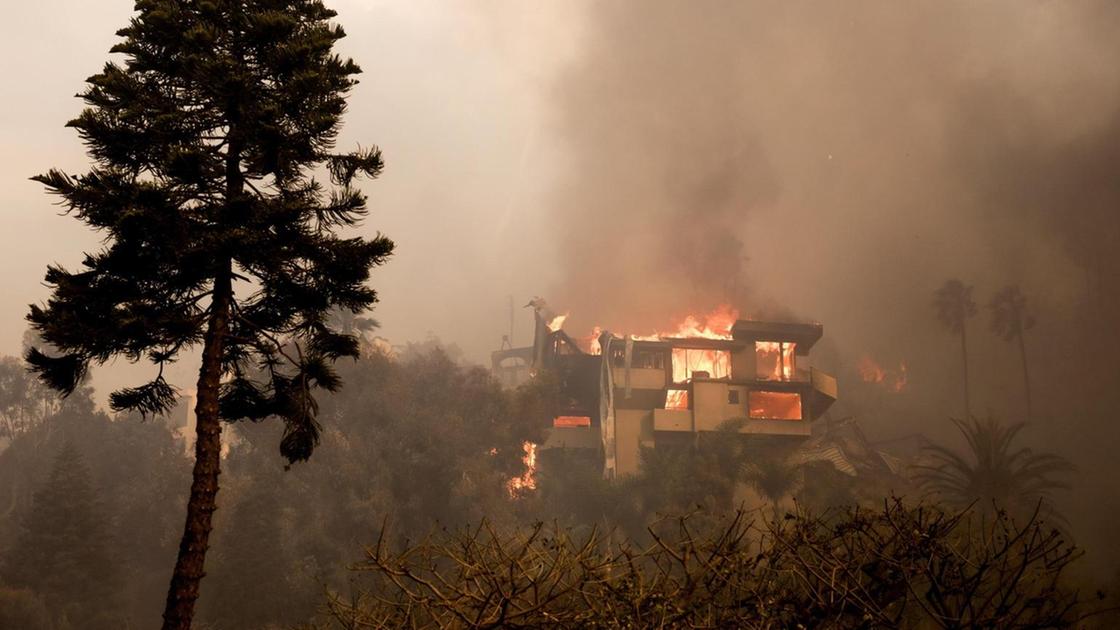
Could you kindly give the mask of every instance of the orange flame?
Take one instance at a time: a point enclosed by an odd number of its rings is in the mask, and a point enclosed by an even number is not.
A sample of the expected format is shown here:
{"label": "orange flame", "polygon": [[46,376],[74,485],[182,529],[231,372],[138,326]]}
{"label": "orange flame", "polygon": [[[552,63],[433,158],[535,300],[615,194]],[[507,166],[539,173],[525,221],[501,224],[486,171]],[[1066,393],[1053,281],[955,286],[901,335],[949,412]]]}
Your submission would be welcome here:
{"label": "orange flame", "polygon": [[691,380],[696,372],[705,372],[709,378],[718,379],[730,377],[730,352],[722,350],[682,348],[672,348],[673,382],[681,383]]}
{"label": "orange flame", "polygon": [[576,416],[562,415],[560,416],[556,416],[553,421],[553,427],[589,427],[591,424],[591,418],[588,416]]}
{"label": "orange flame", "polygon": [[536,464],[537,450],[537,444],[525,441],[522,448],[525,454],[521,461],[525,464],[526,469],[520,476],[509,479],[506,485],[510,496],[515,498],[523,494],[528,491],[536,489],[535,473],[537,468]]}
{"label": "orange flame", "polygon": [[[723,303],[705,316],[688,315],[672,329],[656,332],[650,335],[630,335],[635,341],[654,341],[693,338],[732,340],[732,329],[740,314],[739,310]],[[674,382],[682,383],[690,380],[694,372],[705,372],[713,379],[730,377],[730,353],[724,350],[673,348],[672,355]],[[590,335],[581,339],[591,355],[602,354],[599,339],[603,328],[595,325]],[[547,326],[554,332],[561,328],[568,314],[553,317]]]}
{"label": "orange flame", "polygon": [[[722,339],[732,339],[731,331],[739,316],[738,310],[725,304],[718,307],[701,319],[694,315],[688,315],[678,324],[675,330],[663,331],[647,337],[634,337],[638,340],[655,340],[689,338]],[[673,380],[678,383],[690,380],[695,372],[705,372],[713,379],[726,378],[730,376],[730,353],[722,350],[704,349],[674,348],[672,354]],[[687,399],[683,405],[687,408]]]}
{"label": "orange flame", "polygon": [[731,330],[735,323],[739,318],[739,311],[725,304],[718,307],[704,317],[703,323],[696,315],[688,315],[678,324],[675,330],[663,331],[645,336],[632,336],[634,340],[654,341],[666,339],[685,338],[732,339]]}
{"label": "orange flame", "polygon": [[563,325],[569,314],[565,313],[566,314],[556,315],[546,324],[550,332],[556,332],[562,329]]}
{"label": "orange flame", "polygon": [[667,394],[665,409],[670,410],[688,410],[688,391],[680,389],[668,389]]}
{"label": "orange flame", "polygon": [[760,366],[772,366],[772,369],[766,368],[766,373],[759,373],[760,378],[764,377],[768,380],[788,381],[793,379],[794,365],[795,343],[789,342],[755,341],[755,346]]}
{"label": "orange flame", "polygon": [[856,366],[862,380],[868,383],[880,385],[889,391],[896,393],[902,392],[908,384],[907,364],[900,361],[898,370],[891,370],[885,369],[869,356],[865,354],[861,358]]}
{"label": "orange flame", "polygon": [[589,355],[600,355],[602,351],[599,339],[602,334],[602,328],[599,326],[595,326],[589,336],[584,339],[588,348]]}

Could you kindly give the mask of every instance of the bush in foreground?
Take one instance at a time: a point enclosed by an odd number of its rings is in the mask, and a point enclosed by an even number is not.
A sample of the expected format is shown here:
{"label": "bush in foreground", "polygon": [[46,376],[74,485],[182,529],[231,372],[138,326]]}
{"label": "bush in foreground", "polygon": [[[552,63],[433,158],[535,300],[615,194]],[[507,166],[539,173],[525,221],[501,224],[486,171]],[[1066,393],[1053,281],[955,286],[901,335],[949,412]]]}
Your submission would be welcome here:
{"label": "bush in foreground", "polygon": [[1001,512],[992,518],[970,510],[947,512],[925,505],[909,506],[894,498],[877,511],[854,508],[821,516],[799,513],[768,522],[741,511],[717,527],[699,526],[694,515],[651,525],[646,543],[619,541],[610,533],[595,532],[578,539],[562,528],[542,525],[505,534],[484,523],[475,529],[439,533],[402,550],[391,550],[382,538],[353,569],[358,574],[351,594],[330,593],[319,628],[368,628],[419,627],[458,628],[515,627],[593,628],[966,627],[1036,628],[1070,626],[1086,616],[1077,592],[1067,587],[1063,575],[1080,553],[1055,529],[1034,517],[1020,524]]}

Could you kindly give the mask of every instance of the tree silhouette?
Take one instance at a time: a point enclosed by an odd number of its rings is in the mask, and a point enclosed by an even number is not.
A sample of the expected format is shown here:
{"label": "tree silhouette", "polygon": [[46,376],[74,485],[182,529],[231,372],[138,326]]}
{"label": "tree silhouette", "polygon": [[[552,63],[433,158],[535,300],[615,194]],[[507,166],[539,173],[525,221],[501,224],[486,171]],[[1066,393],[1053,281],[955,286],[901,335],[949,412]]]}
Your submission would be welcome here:
{"label": "tree silhouette", "polygon": [[1034,327],[1036,321],[1028,308],[1027,299],[1022,293],[1018,286],[1011,285],[1006,287],[994,295],[988,305],[991,315],[991,331],[1008,342],[1017,341],[1020,353],[1023,372],[1028,422],[1033,416],[1031,382],[1023,332]]}
{"label": "tree silhouette", "polygon": [[35,494],[31,509],[24,519],[22,533],[14,547],[6,555],[5,574],[12,584],[29,588],[44,598],[58,616],[74,620],[83,619],[83,627],[120,627],[100,611],[107,613],[116,609],[118,578],[115,559],[110,555],[106,515],[92,488],[89,471],[79,451],[68,441],[56,455],[48,478]]}
{"label": "tree silhouette", "polygon": [[795,493],[801,485],[804,479],[802,467],[791,460],[788,448],[775,447],[764,451],[753,451],[743,463],[741,467],[742,479],[771,504],[774,512],[774,518],[777,519],[780,511],[779,505],[782,499]]}
{"label": "tree silhouette", "polygon": [[[32,306],[28,318],[52,351],[30,348],[26,359],[47,384],[65,393],[72,392],[91,363],[102,364],[116,356],[155,365],[152,381],[111,393],[111,408],[149,414],[165,413],[176,401],[177,390],[163,378],[162,367],[201,345],[202,362],[197,385],[195,465],[185,527],[164,613],[164,628],[189,628],[198,594],[218,488],[221,420],[281,418],[286,425],[279,452],[291,463],[309,458],[320,437],[314,388],[336,391],[342,384],[331,364],[338,358],[358,354],[358,339],[327,324],[333,308],[362,311],[376,302],[376,293],[366,285],[371,267],[382,263],[393,250],[388,238],[341,238],[337,229],[354,225],[366,214],[366,197],[352,185],[356,175],[376,176],[384,166],[377,148],[341,154],[332,153],[347,95],[360,68],[331,52],[344,30],[328,21],[336,15],[317,0],[138,0],[135,14],[111,52],[124,55],[124,64],[108,63],[81,95],[88,107],[69,125],[77,129],[95,163],[86,175],[73,176],[54,170],[34,178],[60,197],[69,212],[103,235],[104,248],[86,255],[79,272],[51,265],[45,277],[53,292],[46,305]],[[335,186],[328,191],[311,173],[323,167]]]}
{"label": "tree silhouette", "polygon": [[357,313],[344,309],[336,309],[331,313],[330,324],[341,332],[348,334],[356,334],[363,337],[367,334],[379,328],[381,323],[374,318],[361,316]]}
{"label": "tree silhouette", "polygon": [[967,441],[969,454],[963,456],[943,446],[931,445],[924,450],[930,462],[917,465],[915,477],[925,489],[959,508],[977,501],[981,510],[1005,508],[1019,515],[1029,514],[1041,503],[1049,512],[1050,491],[1069,488],[1067,484],[1055,476],[1074,471],[1074,466],[1060,456],[1049,453],[1037,453],[1027,447],[1017,448],[1013,444],[1025,424],[1004,425],[990,417],[983,419],[953,420]]}
{"label": "tree silhouette", "polygon": [[962,354],[962,370],[964,394],[964,409],[966,418],[971,418],[967,343],[966,328],[967,320],[977,314],[977,307],[972,298],[972,286],[966,286],[958,279],[950,279],[935,292],[934,306],[938,319],[949,331],[960,335]]}
{"label": "tree silhouette", "polygon": [[60,403],[57,393],[43,386],[28,372],[24,363],[16,357],[0,357],[0,440],[10,441],[31,431],[59,409]]}

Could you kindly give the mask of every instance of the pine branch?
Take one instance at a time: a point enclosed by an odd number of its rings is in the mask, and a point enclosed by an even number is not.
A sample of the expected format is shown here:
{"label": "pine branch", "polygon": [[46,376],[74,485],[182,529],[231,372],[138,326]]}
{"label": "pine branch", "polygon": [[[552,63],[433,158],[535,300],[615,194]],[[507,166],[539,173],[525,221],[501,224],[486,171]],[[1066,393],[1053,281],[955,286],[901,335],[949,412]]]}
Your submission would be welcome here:
{"label": "pine branch", "polygon": [[115,412],[128,411],[138,412],[143,416],[164,414],[174,407],[177,400],[177,390],[165,381],[161,373],[157,378],[143,385],[132,388],[125,388],[111,393],[109,398],[110,408]]}

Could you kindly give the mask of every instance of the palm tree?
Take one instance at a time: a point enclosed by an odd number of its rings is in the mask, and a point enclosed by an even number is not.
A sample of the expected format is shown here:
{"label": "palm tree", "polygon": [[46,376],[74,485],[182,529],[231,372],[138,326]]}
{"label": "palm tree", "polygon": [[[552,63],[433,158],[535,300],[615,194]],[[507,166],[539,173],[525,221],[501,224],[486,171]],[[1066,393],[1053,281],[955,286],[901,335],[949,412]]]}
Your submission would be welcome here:
{"label": "palm tree", "polygon": [[966,330],[967,319],[976,315],[977,311],[976,305],[972,298],[972,286],[966,286],[958,279],[951,279],[935,292],[934,306],[938,318],[949,331],[960,335],[961,340],[964,395],[965,418],[971,418],[968,367],[968,360]]}
{"label": "palm tree", "polygon": [[741,473],[743,480],[772,505],[776,520],[780,512],[779,503],[782,499],[795,493],[803,481],[802,467],[792,461],[787,450],[781,449],[780,451],[763,453],[754,452],[751,458],[742,464]]}
{"label": "palm tree", "polygon": [[360,313],[352,312],[344,308],[335,308],[328,314],[328,322],[330,326],[344,334],[356,337],[359,341],[362,354],[367,355],[372,343],[371,333],[380,328],[380,322],[372,317],[364,316]]}
{"label": "palm tree", "polygon": [[915,466],[915,478],[928,492],[959,508],[977,502],[983,510],[990,510],[994,505],[1020,514],[1031,511],[1040,505],[1047,509],[1051,490],[1068,489],[1068,484],[1055,477],[1074,471],[1075,467],[1062,457],[1051,453],[1037,453],[1028,447],[1014,448],[1014,441],[1026,423],[1004,425],[992,417],[984,419],[953,420],[968,443],[968,455],[964,456],[943,446],[933,445],[925,447],[926,463]]}
{"label": "palm tree", "polygon": [[993,296],[988,306],[992,317],[990,326],[993,333],[1001,337],[1008,342],[1017,341],[1020,351],[1025,390],[1028,422],[1032,417],[1032,406],[1031,385],[1023,332],[1029,330],[1035,325],[1035,319],[1029,311],[1026,298],[1022,293],[1018,286],[1012,285],[1006,287]]}

